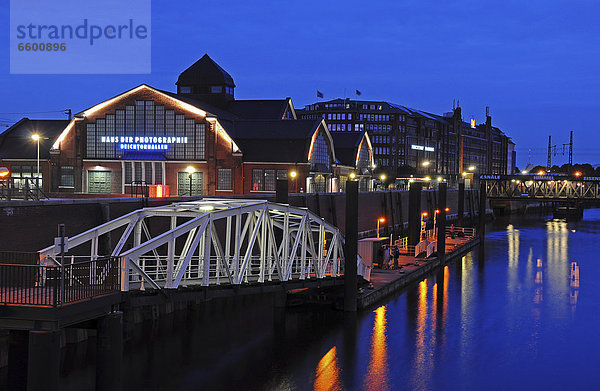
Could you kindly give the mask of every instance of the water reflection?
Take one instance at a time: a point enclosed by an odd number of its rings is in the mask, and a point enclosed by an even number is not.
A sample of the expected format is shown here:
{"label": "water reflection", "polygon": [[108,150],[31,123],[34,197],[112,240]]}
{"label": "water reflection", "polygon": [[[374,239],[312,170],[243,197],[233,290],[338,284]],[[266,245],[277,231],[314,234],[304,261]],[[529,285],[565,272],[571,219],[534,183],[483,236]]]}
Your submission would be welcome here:
{"label": "water reflection", "polygon": [[315,391],[325,391],[342,389],[340,382],[340,372],[338,363],[337,350],[335,346],[334,346],[322,357],[317,366],[315,375],[314,388]]}
{"label": "water reflection", "polygon": [[508,250],[508,260],[509,274],[508,287],[510,292],[514,292],[518,285],[518,272],[519,258],[520,236],[520,231],[514,228],[513,224],[509,224],[506,229],[507,230]]}
{"label": "water reflection", "polygon": [[366,390],[386,390],[390,388],[389,383],[386,332],[387,332],[386,319],[386,306],[381,306],[375,310],[375,318],[372,331],[370,361],[364,383]]}
{"label": "water reflection", "polygon": [[569,266],[569,236],[570,232],[566,221],[554,219],[546,223],[547,233],[547,255],[545,271],[547,273],[546,278],[547,286],[548,290],[552,291],[553,295],[548,297],[549,305],[553,307],[553,310],[567,316],[569,309],[567,303],[563,298],[569,294],[568,286]]}
{"label": "water reflection", "polygon": [[576,262],[571,262],[569,281],[570,281],[570,299],[571,311],[572,315],[574,315],[577,303],[579,292],[580,283],[579,280],[579,267]]}

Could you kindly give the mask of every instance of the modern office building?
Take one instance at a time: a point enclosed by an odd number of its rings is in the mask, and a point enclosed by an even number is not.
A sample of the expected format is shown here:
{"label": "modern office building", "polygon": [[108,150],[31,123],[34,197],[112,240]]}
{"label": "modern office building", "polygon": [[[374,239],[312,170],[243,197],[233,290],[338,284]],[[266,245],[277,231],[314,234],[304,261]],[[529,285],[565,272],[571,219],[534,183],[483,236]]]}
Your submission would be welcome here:
{"label": "modern office building", "polygon": [[486,122],[482,124],[468,123],[462,120],[461,107],[455,107],[452,112],[441,115],[434,114],[383,101],[367,101],[344,99],[336,99],[307,105],[304,109],[296,110],[296,115],[302,119],[325,119],[332,134],[367,131],[371,137],[377,173],[382,172],[390,176],[401,177],[409,175],[419,175],[440,174],[452,181],[471,173],[482,173],[505,174],[509,165],[509,146],[512,142],[501,130],[491,125],[491,116],[486,112]]}

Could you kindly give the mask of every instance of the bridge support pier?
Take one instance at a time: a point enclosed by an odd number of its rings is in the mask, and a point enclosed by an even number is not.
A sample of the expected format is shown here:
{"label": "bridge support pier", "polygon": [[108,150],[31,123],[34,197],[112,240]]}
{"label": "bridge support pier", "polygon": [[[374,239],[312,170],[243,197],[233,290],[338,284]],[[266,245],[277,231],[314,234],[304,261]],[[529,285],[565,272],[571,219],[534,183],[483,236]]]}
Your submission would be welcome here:
{"label": "bridge support pier", "polygon": [[113,312],[97,320],[97,353],[96,376],[96,391],[120,391],[122,387],[123,338],[123,312]]}
{"label": "bridge support pier", "polygon": [[29,336],[27,390],[32,391],[42,390],[46,391],[59,390],[60,351],[60,331],[30,331]]}
{"label": "bridge support pier", "polygon": [[8,347],[8,360],[7,383],[7,389],[18,391],[27,389],[27,377],[29,346],[29,332],[25,330],[9,330]]}
{"label": "bridge support pier", "polygon": [[485,236],[486,211],[486,185],[485,181],[481,181],[480,189],[479,194],[480,198],[479,199],[479,229],[480,245],[482,246],[484,242]]}
{"label": "bridge support pier", "polygon": [[408,227],[408,245],[416,245],[420,242],[421,238],[421,196],[422,184],[414,182],[410,184],[409,194]]}
{"label": "bridge support pier", "polygon": [[438,192],[438,207],[439,213],[437,217],[437,236],[437,255],[441,262],[441,263],[445,263],[445,243],[446,218],[447,196],[447,183],[443,182],[439,183]]}
{"label": "bridge support pier", "polygon": [[465,190],[465,186],[464,182],[460,182],[458,185],[458,195],[457,216],[457,224],[459,227],[463,227],[464,221],[464,210]]}
{"label": "bridge support pier", "polygon": [[345,228],[345,244],[344,285],[344,311],[353,312],[357,312],[357,295],[358,285],[357,274],[358,220],[358,181],[352,180],[346,181],[346,205]]}
{"label": "bridge support pier", "polygon": [[288,192],[289,187],[288,180],[286,179],[277,179],[276,184],[276,198],[275,202],[284,204],[288,204],[289,203]]}

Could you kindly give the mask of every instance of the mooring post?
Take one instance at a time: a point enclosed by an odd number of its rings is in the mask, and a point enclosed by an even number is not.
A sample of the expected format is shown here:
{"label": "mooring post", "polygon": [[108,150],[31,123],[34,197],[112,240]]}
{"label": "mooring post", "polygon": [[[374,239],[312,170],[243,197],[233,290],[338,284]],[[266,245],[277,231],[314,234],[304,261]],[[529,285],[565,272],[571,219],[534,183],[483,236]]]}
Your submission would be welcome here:
{"label": "mooring post", "polygon": [[485,234],[486,212],[486,184],[484,180],[482,180],[480,185],[479,212],[479,236],[482,245],[485,238]]}
{"label": "mooring post", "polygon": [[421,241],[421,196],[422,184],[414,182],[410,184],[409,194],[408,237],[408,245],[415,246]]}
{"label": "mooring post", "polygon": [[344,310],[351,312],[357,311],[357,292],[358,288],[357,279],[357,263],[358,229],[358,181],[352,180],[346,181],[346,205],[345,228],[345,244],[344,283],[345,288],[344,305]]}
{"label": "mooring post", "polygon": [[119,391],[122,389],[123,345],[123,312],[112,312],[97,320],[97,348],[96,379],[96,391]]}
{"label": "mooring post", "polygon": [[287,179],[277,179],[276,184],[276,198],[275,202],[278,203],[287,204],[289,203],[288,198],[288,192],[289,188],[288,181]]}
{"label": "mooring post", "polygon": [[439,213],[437,217],[437,254],[442,263],[445,262],[445,240],[446,218],[447,196],[447,183],[443,182],[439,183],[438,192],[438,207]]}
{"label": "mooring post", "polygon": [[457,224],[460,228],[464,226],[464,208],[465,190],[465,186],[464,182],[460,181],[458,185],[458,192],[457,213]]}
{"label": "mooring post", "polygon": [[27,391],[46,391],[59,390],[60,349],[60,331],[29,331],[29,345],[27,387]]}

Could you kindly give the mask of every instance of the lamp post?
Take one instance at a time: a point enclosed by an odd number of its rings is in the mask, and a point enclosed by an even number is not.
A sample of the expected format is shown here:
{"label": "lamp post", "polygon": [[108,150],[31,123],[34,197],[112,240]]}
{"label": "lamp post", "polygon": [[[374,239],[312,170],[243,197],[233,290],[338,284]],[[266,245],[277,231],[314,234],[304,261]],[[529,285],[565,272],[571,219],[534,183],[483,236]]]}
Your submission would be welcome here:
{"label": "lamp post", "polygon": [[383,218],[378,218],[377,221],[377,239],[381,238],[380,237],[379,231],[380,223],[384,223],[385,222],[385,218],[381,217]]}
{"label": "lamp post", "polygon": [[188,166],[185,171],[189,174],[189,195],[192,196],[192,183],[193,175],[195,172],[195,171],[194,167],[190,166]]}
{"label": "lamp post", "polygon": [[40,174],[40,165],[39,144],[40,137],[38,134],[34,134],[30,137],[37,143],[37,171],[36,178],[39,178]]}
{"label": "lamp post", "polygon": [[291,177],[294,181],[294,192],[297,193],[297,172],[295,171],[291,171],[290,175]]}
{"label": "lamp post", "polygon": [[385,182],[387,178],[387,176],[385,174],[381,174],[379,178],[381,183],[382,189],[385,190]]}

